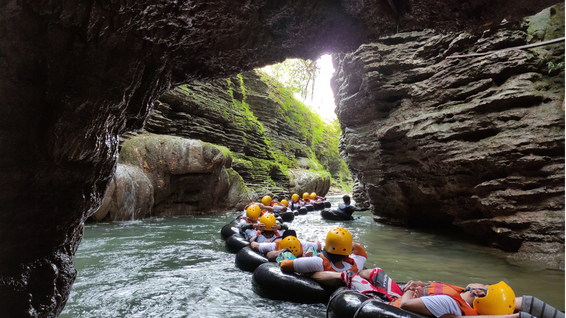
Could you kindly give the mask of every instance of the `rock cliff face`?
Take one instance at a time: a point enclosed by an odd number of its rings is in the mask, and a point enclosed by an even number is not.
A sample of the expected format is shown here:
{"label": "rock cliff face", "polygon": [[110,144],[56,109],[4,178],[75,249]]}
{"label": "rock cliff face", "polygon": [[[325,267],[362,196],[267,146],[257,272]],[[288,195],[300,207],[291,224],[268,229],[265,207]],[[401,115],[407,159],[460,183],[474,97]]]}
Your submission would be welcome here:
{"label": "rock cliff face", "polygon": [[333,79],[338,115],[343,129],[341,152],[352,172],[359,177],[377,220],[389,223],[440,225],[454,225],[460,227],[479,241],[509,251],[520,251],[515,257],[542,259],[561,268],[564,263],[564,43],[521,50],[506,51],[479,57],[447,59],[449,55],[482,52],[538,42],[564,36],[564,3],[518,22],[495,26],[482,33],[438,33],[431,30],[401,33],[386,37],[374,43],[361,46],[358,50],[335,59],[339,71]]}
{"label": "rock cliff face", "polygon": [[[137,219],[152,215],[187,215],[243,207],[247,200],[248,193],[241,177],[231,168],[232,158],[227,149],[196,140],[170,136],[142,134],[129,139],[122,147],[118,168],[101,208],[92,217],[97,220],[114,220]],[[136,171],[124,179],[122,171]]]}
{"label": "rock cliff face", "polygon": [[438,26],[442,29],[458,30],[464,26],[477,27],[504,17],[509,20],[549,5],[553,1],[501,0],[470,0],[463,7],[458,0],[440,1],[435,0],[417,1],[345,0],[341,1],[311,0],[278,1],[260,0],[234,5],[234,1],[215,1],[213,5],[205,1],[55,1],[5,0],[0,5],[0,68],[1,72],[0,93],[3,114],[0,118],[0,241],[0,311],[4,316],[31,317],[55,317],[63,308],[75,277],[74,256],[82,236],[83,222],[99,208],[116,168],[119,135],[142,128],[155,100],[171,87],[198,79],[222,78],[292,57],[315,58],[326,52],[350,50],[367,40],[405,28],[418,29]]}
{"label": "rock cliff face", "polygon": [[229,78],[208,82],[194,82],[169,91],[159,98],[145,128],[149,132],[195,139],[227,147],[234,155],[233,169],[243,177],[247,187],[255,192],[249,197],[255,199],[267,194],[279,197],[288,197],[295,191],[302,193],[315,191],[323,195],[329,190],[331,176],[312,160],[324,162],[329,171],[334,166],[331,161],[340,160],[337,153],[332,157],[317,149],[326,149],[323,140],[314,140],[317,135],[312,127],[318,125],[321,130],[328,125],[320,121],[316,122],[306,109],[300,109],[292,95],[276,87],[277,83],[254,71]]}

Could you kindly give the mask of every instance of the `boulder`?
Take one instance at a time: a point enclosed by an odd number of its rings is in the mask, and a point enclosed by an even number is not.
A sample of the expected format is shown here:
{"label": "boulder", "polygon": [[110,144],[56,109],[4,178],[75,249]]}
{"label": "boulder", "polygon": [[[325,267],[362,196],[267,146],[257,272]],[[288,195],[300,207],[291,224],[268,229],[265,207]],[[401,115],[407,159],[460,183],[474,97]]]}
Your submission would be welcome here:
{"label": "boulder", "polygon": [[143,218],[151,213],[154,201],[153,185],[149,179],[140,168],[124,164],[118,164],[102,205],[99,210],[92,215],[92,218],[97,221],[106,220],[110,221],[121,220],[131,220]]}
{"label": "boulder", "polygon": [[148,134],[141,134],[131,138],[123,144],[120,154],[120,162],[135,166],[143,170],[152,184],[155,202],[153,209],[153,215],[183,215],[237,208],[241,207],[248,194],[247,189],[241,177],[231,169],[232,158],[226,148],[221,147],[195,140],[172,136]]}
{"label": "boulder", "polygon": [[296,170],[290,169],[290,176],[289,189],[290,193],[298,193],[301,197],[303,193],[307,192],[309,193],[314,192],[320,195],[326,194],[330,188],[330,173],[325,171],[303,170]]}

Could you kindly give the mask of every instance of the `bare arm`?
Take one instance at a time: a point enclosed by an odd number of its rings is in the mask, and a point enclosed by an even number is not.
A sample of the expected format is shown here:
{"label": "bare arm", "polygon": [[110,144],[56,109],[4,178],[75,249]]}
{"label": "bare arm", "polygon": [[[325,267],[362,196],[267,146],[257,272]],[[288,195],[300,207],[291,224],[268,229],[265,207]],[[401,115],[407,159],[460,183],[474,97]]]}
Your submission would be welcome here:
{"label": "bare arm", "polygon": [[340,287],[344,286],[344,285],[341,279],[341,272],[323,271],[321,272],[316,272],[312,273],[309,277],[322,285],[333,287]]}
{"label": "bare arm", "polygon": [[404,292],[405,292],[409,290],[415,290],[418,288],[426,286],[426,283],[425,283],[421,281],[413,281],[411,280],[404,286],[403,291]]}
{"label": "bare arm", "polygon": [[276,260],[277,257],[282,250],[279,250],[275,251],[271,251],[266,254],[267,259],[272,262]]}
{"label": "bare arm", "polygon": [[[407,290],[403,295],[401,299],[400,308],[412,312],[429,316],[432,316],[432,313],[429,311],[420,298],[415,298],[415,292],[412,290]],[[441,317],[447,316],[446,314]]]}

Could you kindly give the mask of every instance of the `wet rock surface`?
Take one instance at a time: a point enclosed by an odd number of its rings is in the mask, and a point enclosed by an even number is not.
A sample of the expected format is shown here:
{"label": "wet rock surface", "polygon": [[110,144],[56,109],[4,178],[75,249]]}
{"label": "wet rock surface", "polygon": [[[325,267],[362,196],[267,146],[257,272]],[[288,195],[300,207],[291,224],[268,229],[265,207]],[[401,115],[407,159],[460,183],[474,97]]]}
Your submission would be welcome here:
{"label": "wet rock surface", "polygon": [[[155,100],[173,85],[181,84],[197,79],[221,78],[291,57],[314,58],[325,52],[351,50],[368,39],[392,32],[404,21],[407,27],[416,28],[438,25],[443,28],[458,29],[463,25],[477,26],[506,17],[512,19],[548,5],[549,1],[471,1],[462,9],[459,1],[404,1],[385,10],[383,1],[256,1],[237,6],[231,1],[206,2],[118,1],[89,2],[73,1],[23,1],[9,0],[0,4],[0,66],[3,79],[0,83],[3,114],[0,118],[1,167],[0,196],[0,256],[0,311],[7,316],[28,317],[54,317],[60,313],[67,299],[76,274],[73,266],[75,252],[82,237],[83,221],[99,209],[116,167],[119,135],[142,128]],[[457,7],[459,14],[452,14]]]}
{"label": "wet rock surface", "polygon": [[538,42],[564,36],[564,4],[544,10],[539,14],[519,22],[500,25],[480,34],[458,33],[440,33],[429,30],[396,34],[360,47],[357,51],[334,60],[339,70],[333,80],[338,115],[342,126],[341,152],[353,173],[358,176],[376,219],[387,223],[434,226],[456,225],[480,242],[509,251],[524,251],[523,258],[544,259],[554,266],[564,267],[564,68],[550,67],[564,60],[564,43],[523,50],[505,51],[481,57],[447,59],[449,55],[482,52]]}
{"label": "wet rock surface", "polygon": [[149,179],[140,168],[134,166],[123,164],[118,164],[116,170],[101,206],[91,217],[97,221],[108,220],[108,221],[141,219],[150,214],[154,203],[154,189],[153,185]]}
{"label": "wet rock surface", "polygon": [[[251,71],[230,78],[207,82],[196,82],[178,87],[162,95],[156,103],[144,129],[152,133],[200,140],[229,148],[235,156],[232,166],[235,171],[242,176],[247,186],[252,192],[249,197],[255,200],[267,193],[272,193],[281,199],[289,196],[296,190],[313,192],[315,189],[324,195],[330,186],[321,185],[329,182],[329,177],[317,172],[320,168],[307,157],[312,150],[312,137],[301,130],[299,124],[292,121],[282,108],[282,103],[279,91],[261,79],[261,74]],[[279,149],[286,158],[298,160],[292,177],[278,165],[270,149]],[[325,159],[322,155],[316,154],[319,160]],[[307,115],[299,113],[301,120]],[[313,184],[312,190],[307,186]],[[312,179],[308,183],[305,178]]]}

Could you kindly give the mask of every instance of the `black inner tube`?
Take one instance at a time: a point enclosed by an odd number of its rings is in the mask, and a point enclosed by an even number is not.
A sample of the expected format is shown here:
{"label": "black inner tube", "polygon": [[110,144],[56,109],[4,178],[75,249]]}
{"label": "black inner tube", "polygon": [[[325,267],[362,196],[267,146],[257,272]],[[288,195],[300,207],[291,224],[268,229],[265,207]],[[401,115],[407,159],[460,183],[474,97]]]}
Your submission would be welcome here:
{"label": "black inner tube", "polygon": [[268,259],[264,256],[257,253],[248,246],[246,246],[241,249],[237,252],[235,259],[235,263],[237,267],[243,270],[252,272],[260,265],[264,263],[268,262]]}
{"label": "black inner tube", "polygon": [[376,299],[368,297],[356,291],[344,288],[338,290],[332,295],[327,307],[327,317],[332,318],[425,318],[425,317],[393,306]]}
{"label": "black inner tube", "polygon": [[309,304],[312,303],[326,303],[330,295],[331,290],[322,286],[312,279],[282,272],[277,264],[268,262],[257,267],[252,276],[252,287],[254,292],[260,296],[265,298]]}
{"label": "black inner tube", "polygon": [[353,220],[352,216],[342,212],[335,210],[322,210],[320,213],[322,218],[330,220]]}
{"label": "black inner tube", "polygon": [[221,230],[221,238],[225,240],[234,234],[239,234],[240,232],[240,228],[234,224],[232,223],[228,223],[230,224],[226,224]]}
{"label": "black inner tube", "polygon": [[234,253],[236,253],[241,249],[246,246],[250,244],[249,243],[241,234],[233,234],[233,235],[227,238],[226,241],[226,246],[229,252]]}

